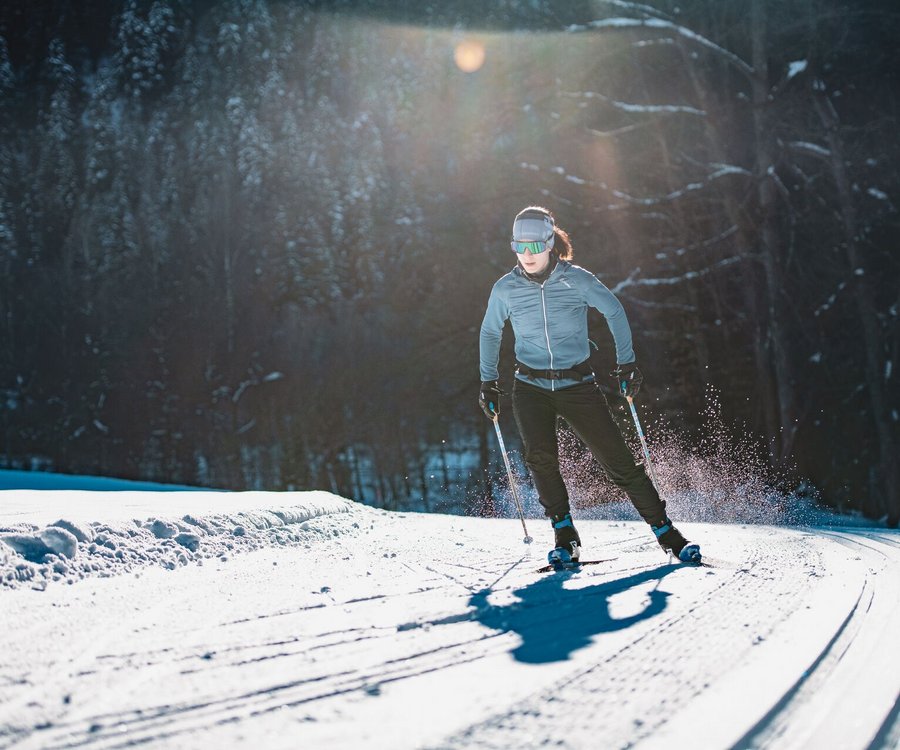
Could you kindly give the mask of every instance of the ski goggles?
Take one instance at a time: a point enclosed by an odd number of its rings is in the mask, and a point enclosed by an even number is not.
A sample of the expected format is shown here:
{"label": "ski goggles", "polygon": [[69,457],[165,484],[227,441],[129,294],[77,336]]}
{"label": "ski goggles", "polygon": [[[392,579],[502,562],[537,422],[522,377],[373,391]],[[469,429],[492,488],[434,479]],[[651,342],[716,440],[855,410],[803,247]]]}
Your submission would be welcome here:
{"label": "ski goggles", "polygon": [[531,254],[541,254],[549,249],[549,245],[547,241],[520,241],[512,240],[511,243],[512,250],[518,254],[523,254],[527,252]]}

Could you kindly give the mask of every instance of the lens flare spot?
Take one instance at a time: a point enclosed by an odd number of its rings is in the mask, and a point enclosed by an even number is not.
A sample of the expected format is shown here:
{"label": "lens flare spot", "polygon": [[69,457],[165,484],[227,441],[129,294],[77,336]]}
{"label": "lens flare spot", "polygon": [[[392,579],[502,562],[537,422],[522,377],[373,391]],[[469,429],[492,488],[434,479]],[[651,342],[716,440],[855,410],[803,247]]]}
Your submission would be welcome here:
{"label": "lens flare spot", "polygon": [[465,40],[456,45],[454,52],[454,60],[459,69],[467,73],[477,72],[485,62],[485,50],[484,45],[480,42],[472,40]]}

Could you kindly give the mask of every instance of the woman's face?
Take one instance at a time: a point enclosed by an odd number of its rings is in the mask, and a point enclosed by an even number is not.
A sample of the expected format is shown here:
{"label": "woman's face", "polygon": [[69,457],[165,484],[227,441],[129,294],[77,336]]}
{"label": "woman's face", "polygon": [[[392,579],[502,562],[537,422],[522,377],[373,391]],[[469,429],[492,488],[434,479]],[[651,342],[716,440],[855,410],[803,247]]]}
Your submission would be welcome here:
{"label": "woman's face", "polygon": [[518,262],[525,271],[530,274],[538,274],[545,270],[549,264],[550,260],[550,251],[546,249],[543,253],[535,254],[526,251],[526,252],[518,255]]}

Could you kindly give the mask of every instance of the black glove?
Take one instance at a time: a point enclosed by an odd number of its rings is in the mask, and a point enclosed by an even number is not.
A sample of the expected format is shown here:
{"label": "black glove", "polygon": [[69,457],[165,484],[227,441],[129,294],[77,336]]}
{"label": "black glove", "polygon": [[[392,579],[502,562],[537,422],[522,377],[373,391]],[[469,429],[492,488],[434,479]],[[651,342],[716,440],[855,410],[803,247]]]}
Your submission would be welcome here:
{"label": "black glove", "polygon": [[481,384],[478,401],[479,405],[487,417],[493,421],[499,413],[500,396],[507,394],[499,388],[498,380],[481,382]]}
{"label": "black glove", "polygon": [[643,380],[642,374],[635,362],[625,364],[620,364],[610,375],[616,378],[617,386],[617,392],[621,395],[627,398],[634,398],[639,391]]}

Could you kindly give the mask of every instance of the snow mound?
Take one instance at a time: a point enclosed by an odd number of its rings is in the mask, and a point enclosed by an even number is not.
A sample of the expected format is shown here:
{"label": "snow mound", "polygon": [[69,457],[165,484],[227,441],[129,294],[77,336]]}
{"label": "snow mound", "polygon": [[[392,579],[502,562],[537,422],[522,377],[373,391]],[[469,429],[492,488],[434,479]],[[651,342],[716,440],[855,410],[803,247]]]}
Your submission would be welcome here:
{"label": "snow mound", "polygon": [[[364,509],[348,499],[324,492],[281,493],[141,493],[141,504],[107,503],[91,492],[44,492],[27,496],[34,509],[0,516],[0,521],[22,517],[26,521],[0,527],[0,588],[31,587],[42,591],[50,581],[71,583],[89,576],[109,577],[151,565],[171,569],[212,558],[224,561],[232,554],[274,545],[310,547],[315,541],[341,535],[353,527],[349,518]],[[175,513],[138,517],[123,517],[123,505],[150,513],[154,507],[171,508]],[[47,525],[32,521],[68,505],[70,513]],[[162,494],[176,502],[163,502]]]}

